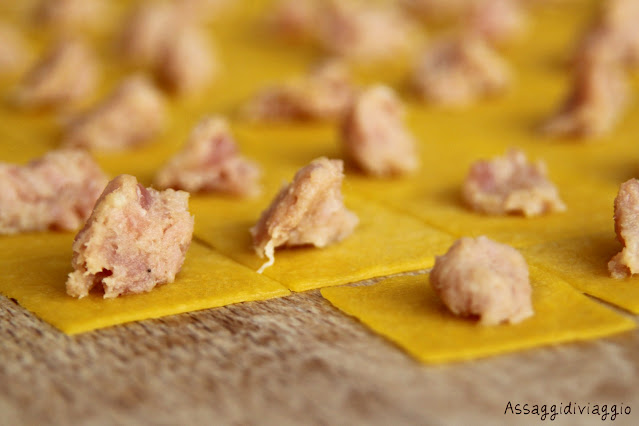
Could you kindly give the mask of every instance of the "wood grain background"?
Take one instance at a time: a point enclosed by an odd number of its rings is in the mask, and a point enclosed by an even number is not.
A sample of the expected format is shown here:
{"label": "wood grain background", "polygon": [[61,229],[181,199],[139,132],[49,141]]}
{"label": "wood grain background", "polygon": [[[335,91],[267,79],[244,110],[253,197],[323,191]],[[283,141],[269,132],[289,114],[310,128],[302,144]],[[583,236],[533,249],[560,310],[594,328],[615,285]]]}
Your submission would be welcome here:
{"label": "wood grain background", "polygon": [[[10,300],[0,295],[0,425],[71,424],[95,425],[108,424],[223,424],[412,425],[435,424],[541,424],[540,417],[504,415],[507,402],[536,404],[623,404],[632,408],[632,414],[618,416],[613,424],[639,424],[639,332],[635,331],[601,340],[550,347],[476,361],[439,366],[423,366],[333,307],[315,291],[264,302],[254,302],[124,325],[70,337],[46,324]],[[552,424],[603,424],[599,416],[560,415]]]}

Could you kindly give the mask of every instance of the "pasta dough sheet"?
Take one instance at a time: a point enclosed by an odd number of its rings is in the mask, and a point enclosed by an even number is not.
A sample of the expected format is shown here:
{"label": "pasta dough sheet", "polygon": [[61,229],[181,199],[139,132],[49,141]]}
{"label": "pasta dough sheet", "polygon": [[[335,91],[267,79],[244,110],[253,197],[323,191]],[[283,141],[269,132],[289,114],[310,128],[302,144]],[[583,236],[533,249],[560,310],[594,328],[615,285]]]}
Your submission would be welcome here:
{"label": "pasta dough sheet", "polygon": [[[351,194],[345,194],[345,206],[357,214],[360,220],[352,235],[341,242],[322,249],[310,247],[276,249],[274,265],[266,269],[263,274],[276,280],[295,292],[317,288],[354,282],[374,277],[427,268],[433,265],[435,255],[443,253],[452,242],[452,237],[434,229],[409,216],[396,213],[376,203],[362,200]],[[275,191],[266,191],[269,195],[250,202],[244,202],[216,197],[196,197],[191,200],[191,210],[196,216],[195,235],[224,254],[254,270],[258,269],[266,260],[259,258],[252,249],[249,228],[256,223],[261,211],[267,207]]]}
{"label": "pasta dough sheet", "polygon": [[625,309],[635,314],[639,314],[639,277],[635,276],[622,279],[615,279],[610,277],[607,267],[608,261],[622,249],[621,244],[615,239],[615,235],[613,231],[588,234],[581,237],[539,245],[523,249],[522,252],[529,261],[561,277],[580,291]]}
{"label": "pasta dough sheet", "polygon": [[500,354],[528,348],[571,341],[591,339],[633,329],[637,326],[634,321],[607,308],[581,294],[556,276],[536,268],[531,268],[531,280],[533,287],[534,316],[516,325],[481,326],[474,320],[455,316],[448,311],[429,286],[427,275],[393,277],[371,286],[329,288],[321,290],[322,295],[340,310],[355,317],[368,327],[392,341],[420,361],[428,363],[441,363],[458,361]]}
{"label": "pasta dough sheet", "polygon": [[[431,225],[448,232],[458,237],[485,235],[498,241],[519,247],[537,244],[577,236],[590,229],[601,229],[610,225],[612,212],[611,208],[616,192],[616,188],[591,179],[582,179],[576,176],[554,181],[560,189],[560,194],[567,207],[566,211],[528,218],[521,215],[489,215],[472,211],[463,201],[461,195],[461,187],[465,176],[462,172],[454,178],[450,173],[434,171],[430,166],[427,170],[438,178],[433,179],[426,176],[413,180],[406,179],[402,182],[395,182],[396,190],[391,188],[391,184],[383,182],[364,182],[363,178],[349,179],[347,182],[353,190],[365,194],[370,198],[412,215]],[[456,164],[443,161],[442,164]],[[389,194],[385,198],[380,194]]]}
{"label": "pasta dough sheet", "polygon": [[100,291],[93,291],[88,297],[78,300],[67,295],[65,291],[66,276],[70,271],[72,234],[31,234],[5,238],[0,249],[0,292],[8,297],[15,299],[18,303],[45,321],[68,334],[74,334],[129,322],[254,300],[262,300],[288,295],[289,291],[271,279],[256,274],[247,268],[193,241],[187,255],[185,264],[173,283],[159,286],[149,293],[137,295],[129,295],[114,299],[103,299]]}

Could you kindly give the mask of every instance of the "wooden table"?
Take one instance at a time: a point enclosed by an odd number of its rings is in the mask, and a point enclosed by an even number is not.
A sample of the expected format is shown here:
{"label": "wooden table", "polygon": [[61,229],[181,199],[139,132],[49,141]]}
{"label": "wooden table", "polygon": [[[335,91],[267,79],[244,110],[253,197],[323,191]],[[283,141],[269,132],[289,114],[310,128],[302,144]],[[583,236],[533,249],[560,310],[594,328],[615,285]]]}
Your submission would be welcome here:
{"label": "wooden table", "polygon": [[[5,297],[0,296],[0,425],[71,424],[231,424],[235,425],[256,424],[382,424],[540,424],[540,416],[504,414],[507,404],[556,404],[621,404],[632,407],[631,415],[618,415],[613,424],[639,424],[639,330],[591,342],[562,345],[470,362],[439,366],[423,366],[354,320],[337,311],[315,291],[264,302],[254,302],[129,324],[70,337],[57,331]],[[599,415],[557,415],[553,424],[603,424]]]}

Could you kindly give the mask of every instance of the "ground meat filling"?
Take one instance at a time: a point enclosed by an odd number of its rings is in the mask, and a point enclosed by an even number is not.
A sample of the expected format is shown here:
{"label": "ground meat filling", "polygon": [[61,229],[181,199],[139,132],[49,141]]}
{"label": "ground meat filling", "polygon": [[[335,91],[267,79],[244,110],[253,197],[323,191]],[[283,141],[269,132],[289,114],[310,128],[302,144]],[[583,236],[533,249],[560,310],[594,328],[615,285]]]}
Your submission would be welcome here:
{"label": "ground meat filling", "polygon": [[419,18],[429,22],[453,22],[461,18],[475,0],[399,0],[399,4],[409,13],[414,16],[418,16]]}
{"label": "ground meat filling", "polygon": [[603,9],[595,22],[586,32],[577,49],[576,56],[576,63],[595,61],[613,62],[618,65],[625,65],[636,66],[639,62],[639,28],[636,24],[639,20],[639,0],[609,0],[602,3]]}
{"label": "ground meat filling", "polygon": [[244,117],[250,120],[261,121],[316,120],[332,119],[342,117],[353,100],[355,90],[347,68],[342,62],[331,60],[323,63],[313,68],[307,76],[293,80],[280,86],[268,88],[258,94],[246,104],[241,112]]}
{"label": "ground meat filling", "polygon": [[107,183],[107,178],[89,154],[80,150],[56,150],[24,166],[0,163],[0,234],[11,234],[28,231],[41,231],[49,229],[74,230],[80,227],[89,216],[97,199]]}
{"label": "ground meat filling", "polygon": [[456,107],[466,106],[479,99],[501,93],[509,86],[511,79],[509,67],[483,39],[472,36],[463,36],[450,39],[444,39],[437,42],[427,51],[418,63],[413,74],[412,83],[417,95],[427,101],[447,106]]}
{"label": "ground meat filling", "polygon": [[485,0],[481,1],[469,2],[466,21],[468,29],[473,33],[488,40],[490,43],[501,44],[510,41],[522,35],[526,28],[526,18],[521,4],[516,0]]}
{"label": "ground meat filling", "polygon": [[155,72],[161,84],[171,92],[179,94],[193,93],[207,85],[215,75],[217,71],[217,66],[213,52],[213,48],[203,34],[196,27],[180,27],[164,44],[155,67]]}
{"label": "ground meat filling", "polygon": [[614,203],[614,207],[615,229],[617,238],[623,246],[622,251],[614,256],[608,263],[608,267],[611,277],[619,279],[635,274],[639,272],[639,180],[634,179],[625,182],[621,185],[617,196]]}
{"label": "ground meat filling", "polygon": [[623,70],[612,63],[600,61],[591,61],[589,62],[582,62],[576,70],[576,76],[572,90],[556,114],[549,119],[542,127],[543,132],[550,135],[564,137],[580,137],[584,138],[601,136],[609,132],[619,120],[628,103],[628,88]]}
{"label": "ground meat filling", "polygon": [[12,95],[12,100],[15,105],[22,108],[39,108],[60,107],[79,100],[91,94],[96,87],[99,73],[97,59],[89,47],[81,41],[69,39],[61,42],[54,46],[25,76]]}
{"label": "ground meat filling", "polygon": [[159,284],[173,282],[184,261],[185,255],[191,241],[193,229],[193,219],[188,210],[188,193],[169,189],[161,192],[141,186],[133,176],[121,175],[110,182],[98,200],[89,219],[74,241],[72,265],[74,269],[67,280],[66,288],[69,295],[80,298],[85,297],[94,286],[102,286],[105,299],[127,294],[148,292]]}
{"label": "ground meat filling", "polygon": [[0,76],[13,73],[19,71],[26,63],[28,59],[28,46],[23,36],[15,26],[0,22],[0,40],[3,40],[0,44]]}
{"label": "ground meat filling", "polygon": [[462,196],[464,200],[473,210],[484,213],[496,215],[505,214],[522,214],[527,217],[565,210],[565,206],[559,196],[557,188],[548,180],[545,165],[542,161],[532,164],[528,162],[523,152],[512,148],[505,156],[496,158],[490,161],[482,160],[474,163],[462,187]]}
{"label": "ground meat filling", "polygon": [[219,117],[210,117],[202,120],[193,130],[184,148],[169,161],[158,173],[155,180],[155,185],[159,188],[167,188],[182,189],[192,193],[203,192],[218,192],[241,196],[247,196],[256,195],[259,191],[258,180],[260,176],[260,170],[257,165],[241,156],[231,134],[227,121]]}
{"label": "ground meat filling", "polygon": [[323,157],[315,160],[297,172],[292,183],[283,188],[272,202],[268,209],[263,212],[257,223],[250,231],[252,235],[254,251],[261,257],[267,256],[268,261],[259,269],[259,273],[274,263],[274,248],[288,246],[311,245],[318,247],[323,247],[340,241],[350,235],[358,222],[357,216],[345,208],[341,191],[341,185],[343,178],[343,164],[341,160],[330,160]]}
{"label": "ground meat filling", "polygon": [[281,0],[275,6],[274,10],[267,18],[267,24],[270,31],[283,38],[294,41],[312,39],[316,31],[316,17],[320,10],[320,6],[316,0]]}
{"label": "ground meat filling", "polygon": [[284,0],[276,4],[268,20],[272,32],[291,41],[305,40],[310,41],[329,54],[364,62],[387,59],[407,50],[411,43],[412,23],[392,4],[377,4],[369,2],[349,2],[334,0]]}
{"label": "ground meat filling", "polygon": [[135,76],[127,79],[119,85],[113,93],[100,104],[72,121],[63,140],[64,146],[81,147],[103,151],[115,151],[129,149],[146,143],[154,137],[163,129],[166,118],[166,108],[163,96],[145,77]]}
{"label": "ground meat filling", "polygon": [[97,24],[98,26],[106,10],[106,3],[102,0],[41,0],[34,10],[33,16],[34,20],[37,25],[65,30],[75,28],[91,28]]}
{"label": "ground meat filling", "polygon": [[126,23],[121,39],[121,50],[124,57],[134,64],[150,68],[164,88],[176,94],[192,93],[205,86],[216,75],[217,65],[213,48],[191,15],[191,7],[177,3],[162,2],[144,4],[135,11]]}
{"label": "ground meat filling", "polygon": [[415,141],[402,122],[403,108],[393,90],[385,86],[376,86],[361,93],[357,98],[348,112],[342,125],[342,135],[343,145],[347,159],[352,162],[364,172],[376,176],[389,176],[402,174],[413,171],[418,167]]}
{"label": "ground meat filling", "polygon": [[317,18],[318,23],[316,37],[318,44],[329,53],[360,61],[369,61],[390,58],[407,49],[410,45],[411,24],[403,14],[393,7],[332,0],[319,2],[321,6]]}
{"label": "ground meat filling", "polygon": [[137,65],[144,66],[150,66],[157,62],[168,34],[178,25],[184,17],[175,6],[168,2],[158,2],[154,3],[144,3],[137,7],[125,23],[120,38],[120,51],[125,59]]}
{"label": "ground meat filling", "polygon": [[531,299],[532,290],[529,280],[528,266],[522,255],[512,247],[492,241],[483,235],[475,239],[466,237],[456,241],[445,255],[438,256],[430,275],[431,286],[451,312],[456,315],[477,317],[482,325],[496,325],[504,322],[514,324],[534,315]]}
{"label": "ground meat filling", "polygon": [[214,21],[225,14],[226,10],[231,8],[237,4],[237,2],[230,0],[177,0],[176,2],[184,11],[184,12],[194,20],[203,23],[209,23]]}

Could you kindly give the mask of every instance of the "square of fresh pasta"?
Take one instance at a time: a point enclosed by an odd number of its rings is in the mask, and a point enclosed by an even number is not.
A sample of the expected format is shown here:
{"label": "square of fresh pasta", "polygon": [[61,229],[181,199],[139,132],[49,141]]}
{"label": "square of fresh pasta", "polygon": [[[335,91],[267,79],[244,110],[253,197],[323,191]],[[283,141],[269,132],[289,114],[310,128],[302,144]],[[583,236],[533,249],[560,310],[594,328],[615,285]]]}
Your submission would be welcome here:
{"label": "square of fresh pasta", "polygon": [[522,252],[529,262],[549,271],[559,276],[578,290],[631,312],[639,315],[639,277],[635,276],[620,279],[612,278],[607,263],[620,251],[622,246],[616,239],[613,227],[612,219],[610,219],[609,231],[590,232],[582,236],[523,248]]}
{"label": "square of fresh pasta", "polygon": [[428,363],[440,363],[467,360],[552,344],[597,338],[633,329],[637,326],[634,321],[609,309],[579,293],[558,277],[536,268],[531,268],[532,297],[535,315],[519,324],[505,324],[494,326],[479,325],[476,320],[453,315],[443,304],[432,289],[427,275],[398,276],[370,286],[338,287],[322,289],[322,295],[336,307],[346,313],[353,316],[370,328],[396,344],[420,361]]}
{"label": "square of fresh pasta", "polygon": [[553,211],[531,218],[519,213],[507,214],[489,214],[475,211],[464,201],[462,191],[464,179],[472,161],[467,161],[469,154],[465,154],[456,162],[448,152],[432,159],[424,159],[423,169],[417,176],[393,181],[382,180],[372,181],[353,174],[347,175],[346,184],[366,197],[415,216],[429,224],[459,237],[484,235],[501,242],[518,247],[537,244],[577,236],[589,229],[600,229],[611,222],[612,206],[616,192],[616,185],[589,177],[572,175],[569,168],[551,174],[566,207],[564,211]]}
{"label": "square of fresh pasta", "polygon": [[99,291],[92,292],[86,297],[79,300],[66,294],[65,283],[67,275],[71,270],[73,233],[34,233],[1,238],[0,243],[0,293],[17,301],[20,305],[48,323],[68,334],[75,334],[124,323],[255,300],[263,300],[288,295],[289,291],[274,280],[256,274],[251,270],[200,244],[193,242],[188,250],[185,262],[174,283],[156,288],[153,292],[113,299],[104,299]]}
{"label": "square of fresh pasta", "polygon": [[[274,265],[264,270],[263,274],[278,281],[293,291],[305,291],[311,289],[354,282],[374,277],[427,268],[433,265],[435,255],[444,251],[453,241],[451,236],[426,225],[414,218],[388,209],[375,202],[365,201],[347,191],[344,198],[345,206],[359,217],[360,222],[351,235],[339,243],[323,248],[317,248],[308,246],[278,249],[277,260]],[[254,251],[249,230],[257,221],[276,189],[268,181],[266,195],[257,200],[241,201],[219,197],[193,197],[189,206],[196,218],[194,235],[229,257],[257,271],[264,262]]]}

